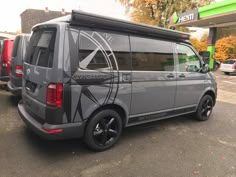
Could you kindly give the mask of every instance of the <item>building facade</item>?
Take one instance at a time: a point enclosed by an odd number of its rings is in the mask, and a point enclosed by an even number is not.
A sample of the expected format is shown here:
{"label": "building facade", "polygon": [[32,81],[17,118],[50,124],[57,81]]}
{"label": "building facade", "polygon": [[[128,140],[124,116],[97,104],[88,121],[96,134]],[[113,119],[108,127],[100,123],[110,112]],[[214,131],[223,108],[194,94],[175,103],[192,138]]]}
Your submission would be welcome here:
{"label": "building facade", "polygon": [[48,11],[46,8],[46,10],[28,9],[25,10],[25,11],[21,13],[21,32],[24,33],[29,33],[31,32],[31,28],[35,25],[39,23],[40,23],[51,20],[55,18],[56,18],[70,14],[71,13],[60,11]]}

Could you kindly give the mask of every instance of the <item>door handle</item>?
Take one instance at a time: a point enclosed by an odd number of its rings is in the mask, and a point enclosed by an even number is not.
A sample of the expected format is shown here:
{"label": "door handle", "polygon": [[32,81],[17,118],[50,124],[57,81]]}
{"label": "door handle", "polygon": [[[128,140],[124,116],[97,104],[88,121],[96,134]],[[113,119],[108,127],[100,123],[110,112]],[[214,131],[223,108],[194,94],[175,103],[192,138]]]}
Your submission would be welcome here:
{"label": "door handle", "polygon": [[131,73],[122,73],[122,78],[123,82],[130,82],[131,80]]}
{"label": "door handle", "polygon": [[171,74],[167,75],[167,78],[174,78],[174,76],[171,72]]}
{"label": "door handle", "polygon": [[183,73],[178,76],[181,78],[185,78],[185,75]]}

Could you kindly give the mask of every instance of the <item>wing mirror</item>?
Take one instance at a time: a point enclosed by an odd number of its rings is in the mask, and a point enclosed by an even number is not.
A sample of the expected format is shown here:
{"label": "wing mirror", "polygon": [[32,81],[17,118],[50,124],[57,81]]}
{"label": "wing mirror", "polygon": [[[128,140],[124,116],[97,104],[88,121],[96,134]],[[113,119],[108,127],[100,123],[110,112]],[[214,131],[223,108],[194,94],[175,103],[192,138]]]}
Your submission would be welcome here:
{"label": "wing mirror", "polygon": [[209,65],[207,64],[203,64],[201,68],[201,72],[204,73],[210,72],[209,71]]}
{"label": "wing mirror", "polygon": [[200,51],[199,54],[202,58],[202,59],[204,62],[205,63],[209,63],[210,53],[209,51]]}

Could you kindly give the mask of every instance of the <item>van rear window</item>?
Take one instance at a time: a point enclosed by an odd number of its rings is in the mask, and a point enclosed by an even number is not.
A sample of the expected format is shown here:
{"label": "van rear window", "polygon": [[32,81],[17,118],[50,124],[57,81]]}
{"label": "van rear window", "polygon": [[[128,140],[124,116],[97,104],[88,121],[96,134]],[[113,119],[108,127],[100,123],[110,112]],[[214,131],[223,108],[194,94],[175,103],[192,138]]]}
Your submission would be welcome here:
{"label": "van rear window", "polygon": [[53,63],[53,58],[55,43],[56,33],[56,29],[54,28],[48,28],[46,29],[41,29],[34,32],[30,40],[29,46],[26,55],[26,63],[30,63],[28,64],[44,67],[52,67]]}
{"label": "van rear window", "polygon": [[236,60],[232,60],[228,59],[230,60],[226,60],[222,63],[225,64],[234,64],[236,61]]}

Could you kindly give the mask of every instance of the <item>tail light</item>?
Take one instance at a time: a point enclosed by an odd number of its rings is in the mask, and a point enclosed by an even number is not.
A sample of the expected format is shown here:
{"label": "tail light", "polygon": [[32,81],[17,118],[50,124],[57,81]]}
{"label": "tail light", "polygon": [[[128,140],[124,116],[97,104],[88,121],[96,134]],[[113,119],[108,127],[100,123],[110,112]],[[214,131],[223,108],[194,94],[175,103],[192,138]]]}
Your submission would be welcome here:
{"label": "tail light", "polygon": [[20,65],[16,65],[15,69],[15,73],[16,77],[22,77],[23,73],[23,67]]}
{"label": "tail light", "polygon": [[6,63],[4,62],[6,61],[3,61],[2,66],[3,68],[7,68],[8,64]]}
{"label": "tail light", "polygon": [[48,133],[59,133],[63,132],[63,129],[52,129],[42,128],[42,130]]}
{"label": "tail light", "polygon": [[47,104],[51,106],[58,107],[58,108],[62,107],[63,97],[63,84],[61,83],[52,83],[48,85],[47,90]]}
{"label": "tail light", "polygon": [[236,69],[236,63],[235,62],[232,66],[232,69]]}

